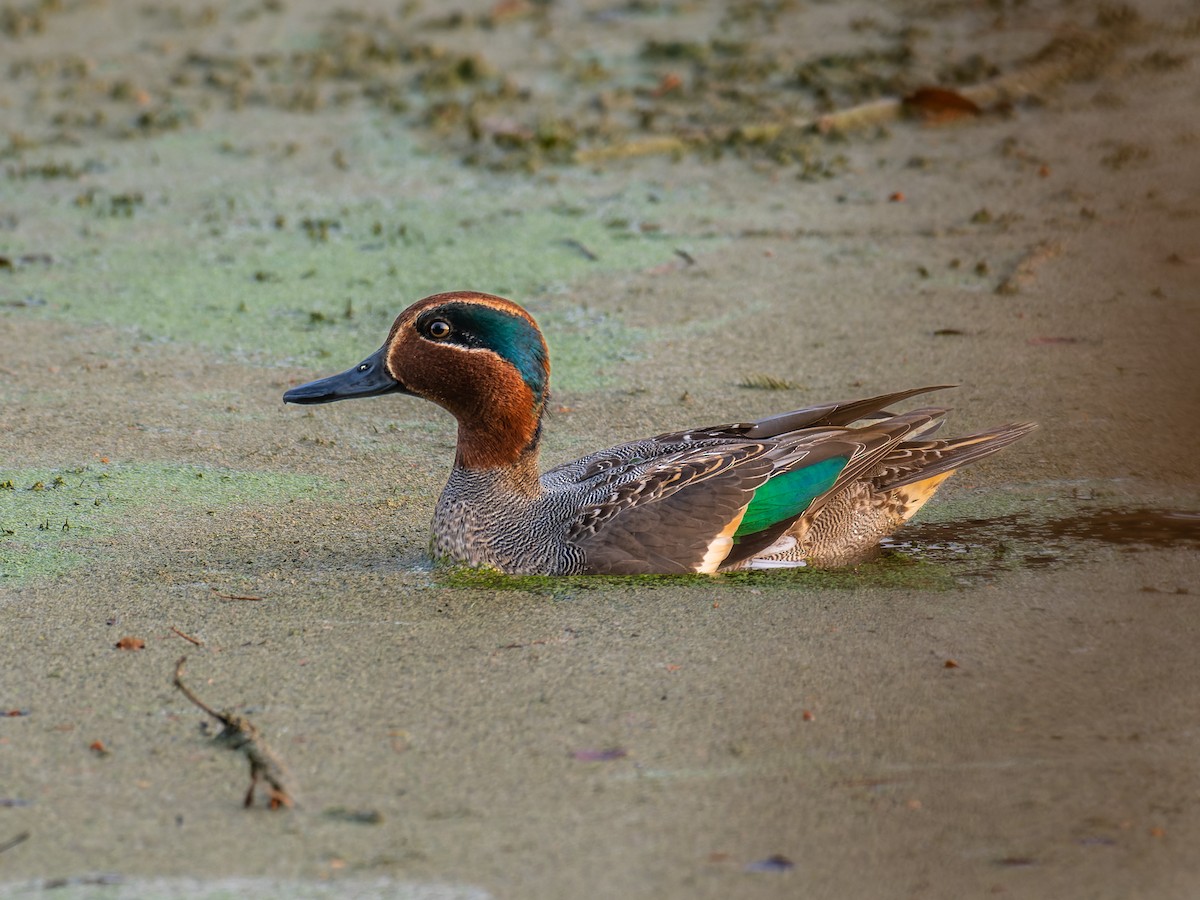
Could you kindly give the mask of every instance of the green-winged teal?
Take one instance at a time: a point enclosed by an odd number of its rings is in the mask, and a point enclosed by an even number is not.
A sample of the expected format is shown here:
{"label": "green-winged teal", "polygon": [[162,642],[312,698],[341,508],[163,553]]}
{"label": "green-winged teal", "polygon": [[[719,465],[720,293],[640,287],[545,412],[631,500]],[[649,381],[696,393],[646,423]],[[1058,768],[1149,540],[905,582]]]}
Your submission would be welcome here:
{"label": "green-winged teal", "polygon": [[611,574],[712,572],[777,565],[851,566],[872,554],[880,541],[911,518],[955,469],[996,452],[1033,430],[1032,423],[1011,424],[956,438],[932,439],[947,409],[929,407],[895,415],[884,408],[937,387],[918,388],[856,401],[827,403],[748,422],[691,429],[605,449],[541,473],[538,462],[543,416],[548,396],[549,354],[534,318],[514,302],[484,293],[454,292],[427,297],[399,314],[382,348],[351,370],[287,390],[284,401],[308,404],[397,392],[429,399],[454,415],[458,423],[457,456],[433,517],[433,551],[437,557],[517,574]]}

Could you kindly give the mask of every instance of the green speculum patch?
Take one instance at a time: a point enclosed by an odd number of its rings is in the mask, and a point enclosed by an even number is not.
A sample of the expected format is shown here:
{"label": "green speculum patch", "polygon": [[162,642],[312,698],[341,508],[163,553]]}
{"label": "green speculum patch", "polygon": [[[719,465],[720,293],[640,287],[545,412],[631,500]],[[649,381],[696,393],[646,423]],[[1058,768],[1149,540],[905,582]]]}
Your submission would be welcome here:
{"label": "green speculum patch", "polygon": [[142,464],[126,466],[95,465],[61,469],[28,469],[0,471],[0,579],[61,574],[92,559],[96,551],[95,539],[137,527],[143,517],[187,509],[279,502],[314,493],[322,483],[313,477],[168,464]]}
{"label": "green speculum patch", "polygon": [[773,477],[756,491],[735,534],[735,539],[756,533],[784,520],[795,517],[804,511],[814,499],[832,487],[848,460],[843,457],[833,457],[812,465]]}

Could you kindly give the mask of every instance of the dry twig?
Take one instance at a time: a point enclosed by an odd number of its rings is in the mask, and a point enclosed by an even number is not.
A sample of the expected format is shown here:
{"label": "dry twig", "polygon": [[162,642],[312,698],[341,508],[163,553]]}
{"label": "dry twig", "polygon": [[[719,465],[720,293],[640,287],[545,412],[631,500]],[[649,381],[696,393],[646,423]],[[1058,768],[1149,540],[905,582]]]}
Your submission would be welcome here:
{"label": "dry twig", "polygon": [[219,599],[230,601],[260,601],[264,599],[260,596],[229,594],[221,592],[216,587],[210,587],[210,590],[217,595]]}
{"label": "dry twig", "polygon": [[173,683],[191,702],[223,724],[223,730],[217,735],[216,740],[233,750],[243,752],[249,761],[251,782],[244,800],[244,807],[253,805],[255,790],[260,778],[265,782],[269,808],[274,809],[294,806],[294,799],[287,783],[291,778],[284,764],[265,742],[256,726],[248,719],[228,711],[217,711],[197,697],[181,680],[187,657],[181,657],[177,662]]}
{"label": "dry twig", "polygon": [[196,646],[203,646],[203,642],[183,632],[175,626],[170,626],[170,630],[180,637],[186,640]]}
{"label": "dry twig", "polygon": [[0,844],[0,854],[15,847],[29,839],[31,832],[21,832],[12,838]]}

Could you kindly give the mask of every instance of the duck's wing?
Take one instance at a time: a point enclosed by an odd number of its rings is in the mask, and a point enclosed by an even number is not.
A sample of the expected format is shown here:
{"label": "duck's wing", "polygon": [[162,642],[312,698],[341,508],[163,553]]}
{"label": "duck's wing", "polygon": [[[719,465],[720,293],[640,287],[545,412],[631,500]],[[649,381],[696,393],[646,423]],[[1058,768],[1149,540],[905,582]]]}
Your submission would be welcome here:
{"label": "duck's wing", "polygon": [[[764,548],[767,558],[782,552],[788,560],[809,560],[821,565],[850,565],[870,555],[881,539],[892,533],[916,514],[950,475],[959,468],[995,453],[1028,434],[1035,426],[1031,423],[1016,423],[945,440],[907,440],[913,434],[924,435],[940,422],[940,415],[927,422],[922,410],[885,422],[889,428],[906,427],[912,429],[899,440],[881,442],[873,452],[863,453],[825,494],[813,501],[779,536],[785,540],[775,550]],[[731,554],[726,568],[753,558],[742,554]]]}
{"label": "duck's wing", "polygon": [[950,388],[955,385],[936,385],[885,394],[859,400],[827,402],[746,422],[707,426],[659,436],[653,440],[664,442],[721,438],[738,438],[756,440],[775,438],[804,429],[845,427],[860,421],[882,421],[894,418],[895,414],[887,411],[888,406],[919,395]]}
{"label": "duck's wing", "polygon": [[772,545],[801,519],[811,520],[829,500],[860,480],[881,481],[893,489],[937,476],[1000,449],[1027,432],[1028,426],[1010,426],[949,441],[931,441],[947,410],[927,407],[898,415],[887,412],[886,406],[941,387],[930,387],[888,394],[857,401],[828,403],[745,423],[697,428],[610,448],[549,470],[542,478],[545,488],[571,496],[578,511],[568,526],[568,538],[585,552],[587,571],[622,574],[713,571],[734,567]]}
{"label": "duck's wing", "polygon": [[668,444],[671,451],[647,460],[648,448],[620,448],[573,470],[585,477],[573,486],[588,488],[568,528],[567,538],[584,552],[587,571],[614,574],[714,572],[751,557],[779,539],[799,516],[845,483],[878,466],[878,459],[906,433],[931,418],[916,412],[906,424],[868,430],[814,429],[777,441],[699,440]]}
{"label": "duck's wing", "polygon": [[827,403],[756,421],[691,429],[609,448],[551,469],[542,475],[543,487],[579,509],[568,526],[567,538],[585,553],[588,571],[623,574],[655,572],[710,572],[752,556],[778,539],[809,507],[877,463],[879,456],[915,427],[909,424],[860,433],[841,424],[871,416],[888,405],[933,388],[887,394],[859,401]]}
{"label": "duck's wing", "polygon": [[770,444],[755,442],[720,442],[705,446],[692,446],[651,459],[608,466],[584,480],[589,485],[601,478],[588,492],[568,528],[567,538],[584,552],[587,572],[618,574],[715,572],[733,545],[733,535],[757,489],[768,480],[774,468]]}
{"label": "duck's wing", "polygon": [[941,408],[928,408],[894,416],[875,424],[861,427],[809,428],[777,438],[777,465],[772,477],[755,494],[734,534],[734,546],[722,564],[722,568],[731,568],[761,552],[791,530],[798,520],[811,520],[825,504],[851,485],[874,474],[908,435],[935,430],[945,413]]}
{"label": "duck's wing", "polygon": [[543,486],[550,490],[584,484],[591,478],[607,477],[618,470],[647,463],[668,454],[720,442],[754,441],[774,438],[803,429],[845,427],[856,421],[892,419],[895,415],[886,411],[887,406],[918,395],[948,388],[954,385],[938,385],[885,394],[859,400],[827,402],[752,421],[704,426],[665,434],[608,448],[548,469],[542,476]]}

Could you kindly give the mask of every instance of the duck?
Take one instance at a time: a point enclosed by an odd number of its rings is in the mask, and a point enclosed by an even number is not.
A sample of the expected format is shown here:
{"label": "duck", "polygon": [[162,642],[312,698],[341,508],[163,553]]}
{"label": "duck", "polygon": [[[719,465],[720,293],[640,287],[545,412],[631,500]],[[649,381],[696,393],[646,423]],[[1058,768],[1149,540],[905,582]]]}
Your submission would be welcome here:
{"label": "duck", "polygon": [[457,420],[456,448],[450,475],[433,511],[431,551],[436,561],[522,576],[712,574],[747,568],[855,566],[877,554],[881,541],[911,519],[955,470],[996,453],[1034,430],[1035,424],[1023,421],[952,438],[934,438],[949,409],[927,406],[896,414],[887,407],[952,385],[924,387],[848,401],[828,402],[744,422],[699,427],[620,444],[541,471],[539,457],[549,393],[550,357],[545,338],[533,317],[514,301],[483,292],[455,291],[425,297],[398,314],[381,348],[347,371],[293,387],[282,396],[287,404],[316,404],[397,393],[422,398],[440,406]]}

